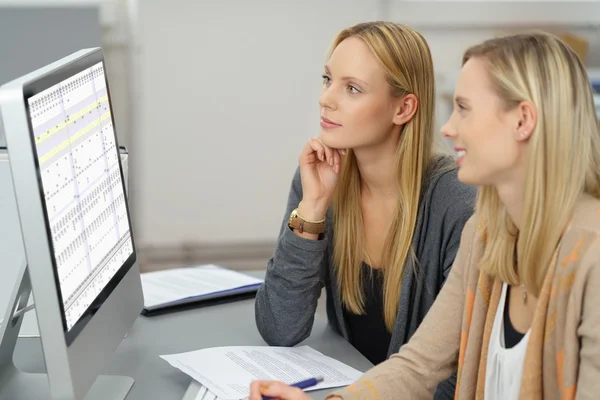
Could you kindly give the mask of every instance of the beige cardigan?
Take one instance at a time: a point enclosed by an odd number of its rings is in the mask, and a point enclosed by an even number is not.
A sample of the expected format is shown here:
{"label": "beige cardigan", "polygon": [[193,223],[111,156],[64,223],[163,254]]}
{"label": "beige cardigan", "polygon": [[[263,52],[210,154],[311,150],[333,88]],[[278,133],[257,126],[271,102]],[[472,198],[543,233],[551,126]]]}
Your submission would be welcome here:
{"label": "beige cardigan", "polygon": [[[346,399],[431,399],[437,384],[449,376],[458,367],[456,398],[460,400],[471,399],[483,399],[488,344],[494,316],[499,302],[502,282],[490,278],[479,271],[478,265],[483,249],[483,236],[472,217],[464,228],[459,251],[449,278],[425,319],[410,341],[388,360],[367,372],[354,384],[333,394]],[[543,285],[533,318],[521,384],[520,399],[600,399],[600,201],[586,195],[577,203],[573,218],[563,237]]]}

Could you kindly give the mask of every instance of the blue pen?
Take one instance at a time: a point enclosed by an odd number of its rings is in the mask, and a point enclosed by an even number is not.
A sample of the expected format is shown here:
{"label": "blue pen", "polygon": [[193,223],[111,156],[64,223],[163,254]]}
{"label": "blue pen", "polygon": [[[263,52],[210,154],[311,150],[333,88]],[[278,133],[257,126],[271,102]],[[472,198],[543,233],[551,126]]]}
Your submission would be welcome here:
{"label": "blue pen", "polygon": [[[316,385],[324,381],[324,377],[315,377],[292,384],[289,386],[299,388],[303,390]],[[262,396],[262,400],[270,400],[275,399],[275,398],[267,396]]]}

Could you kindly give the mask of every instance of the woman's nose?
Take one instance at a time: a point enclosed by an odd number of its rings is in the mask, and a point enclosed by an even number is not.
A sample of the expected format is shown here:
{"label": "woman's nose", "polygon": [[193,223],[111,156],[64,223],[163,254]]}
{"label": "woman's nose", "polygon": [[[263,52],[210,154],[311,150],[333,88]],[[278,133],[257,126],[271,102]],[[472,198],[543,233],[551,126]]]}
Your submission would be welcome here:
{"label": "woman's nose", "polygon": [[332,86],[330,86],[323,89],[320,97],[318,102],[321,108],[325,108],[334,109],[336,108],[336,104],[334,91]]}
{"label": "woman's nose", "polygon": [[453,127],[451,123],[452,119],[452,115],[447,122],[442,126],[440,132],[442,136],[450,140],[454,140],[456,137],[456,131]]}

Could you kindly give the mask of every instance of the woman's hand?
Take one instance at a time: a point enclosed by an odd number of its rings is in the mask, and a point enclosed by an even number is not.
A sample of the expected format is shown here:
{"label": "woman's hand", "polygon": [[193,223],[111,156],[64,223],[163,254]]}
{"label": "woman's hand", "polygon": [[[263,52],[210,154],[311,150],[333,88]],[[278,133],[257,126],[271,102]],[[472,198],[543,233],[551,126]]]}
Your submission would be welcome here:
{"label": "woman's hand", "polygon": [[307,219],[315,221],[323,219],[326,213],[338,182],[339,173],[341,168],[341,157],[346,151],[326,147],[318,138],[311,138],[306,144],[299,157],[299,162],[303,194],[303,198],[298,211],[301,216]]}
{"label": "woman's hand", "polygon": [[251,383],[249,400],[262,400],[263,395],[274,399],[287,400],[310,400],[310,397],[304,393],[301,389],[287,385],[281,382],[275,381],[255,381]]}

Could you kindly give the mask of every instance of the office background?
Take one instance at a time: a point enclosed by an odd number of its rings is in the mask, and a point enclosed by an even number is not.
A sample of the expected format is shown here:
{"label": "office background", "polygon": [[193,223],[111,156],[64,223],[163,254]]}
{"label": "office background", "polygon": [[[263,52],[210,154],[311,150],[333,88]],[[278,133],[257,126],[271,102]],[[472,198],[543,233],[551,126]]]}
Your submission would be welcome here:
{"label": "office background", "polygon": [[130,149],[130,200],[142,271],[212,262],[236,269],[263,269],[271,254],[281,224],[290,183],[303,142],[318,133],[318,104],[322,68],[330,43],[339,29],[364,20],[383,19],[409,24],[421,32],[428,41],[433,54],[438,89],[436,126],[440,127],[450,113],[448,97],[452,92],[465,47],[508,30],[537,27],[571,35],[577,44],[581,41],[591,76],[600,78],[600,1],[482,1],[312,0],[295,1],[245,0],[0,0],[0,84],[81,48],[101,45],[105,52],[119,141]]}

